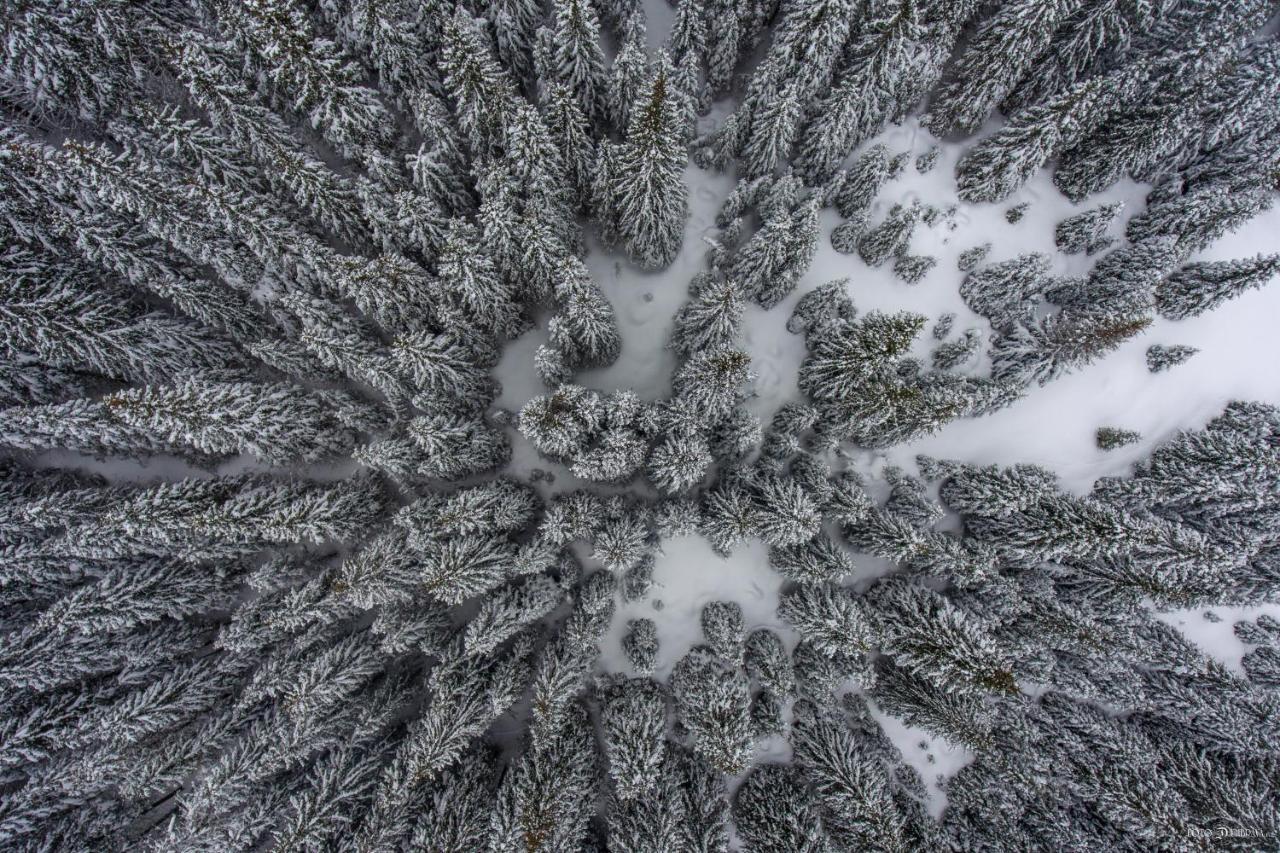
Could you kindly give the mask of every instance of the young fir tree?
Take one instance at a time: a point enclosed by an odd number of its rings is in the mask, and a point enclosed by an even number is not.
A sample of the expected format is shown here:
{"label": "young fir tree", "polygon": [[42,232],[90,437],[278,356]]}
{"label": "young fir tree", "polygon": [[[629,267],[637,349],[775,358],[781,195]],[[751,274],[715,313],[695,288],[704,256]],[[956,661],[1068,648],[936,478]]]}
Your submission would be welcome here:
{"label": "young fir tree", "polygon": [[706,647],[696,647],[677,663],[671,677],[671,685],[679,717],[691,734],[695,752],[720,772],[733,774],[740,773],[747,766],[753,741],[747,681],[740,671],[720,660],[716,654]]}
{"label": "young fir tree", "polygon": [[1096,431],[1095,442],[1101,450],[1111,450],[1138,442],[1142,437],[1140,433],[1134,431],[1110,427],[1101,427]]}
{"label": "young fir tree", "polygon": [[915,205],[894,205],[882,223],[862,234],[857,243],[858,254],[864,262],[871,266],[880,266],[891,257],[905,251],[911,235],[920,214],[919,208]]}
{"label": "young fir tree", "polygon": [[1153,373],[1163,372],[1186,361],[1198,352],[1198,348],[1184,345],[1152,345],[1146,352],[1146,363],[1149,371]]}
{"label": "young fir tree", "polygon": [[1071,216],[1059,222],[1055,228],[1055,244],[1062,251],[1068,254],[1076,254],[1082,252],[1091,255],[1107,248],[1114,242],[1114,238],[1107,236],[1106,232],[1123,208],[1123,203],[1115,202]]}
{"label": "young fir tree", "polygon": [[644,676],[652,674],[655,668],[659,642],[655,623],[649,619],[633,619],[628,622],[627,629],[621,641],[623,650],[630,664],[637,674]]}

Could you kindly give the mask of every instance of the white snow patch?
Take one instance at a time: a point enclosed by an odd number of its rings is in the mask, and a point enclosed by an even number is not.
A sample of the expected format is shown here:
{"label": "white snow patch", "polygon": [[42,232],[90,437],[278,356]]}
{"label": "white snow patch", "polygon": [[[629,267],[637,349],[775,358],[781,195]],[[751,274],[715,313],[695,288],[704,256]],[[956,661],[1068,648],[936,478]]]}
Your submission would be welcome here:
{"label": "white snow patch", "polygon": [[634,674],[620,645],[629,619],[648,618],[654,621],[660,642],[655,676],[665,679],[675,664],[694,646],[705,641],[700,628],[701,609],[711,601],[732,601],[741,607],[747,633],[759,627],[772,628],[793,644],[793,631],[779,620],[776,613],[783,579],[769,567],[766,545],[757,540],[740,545],[729,558],[719,557],[701,536],[685,535],[666,540],[655,564],[653,585],[649,593],[637,601],[621,603],[609,631],[601,642],[600,667],[607,671]]}

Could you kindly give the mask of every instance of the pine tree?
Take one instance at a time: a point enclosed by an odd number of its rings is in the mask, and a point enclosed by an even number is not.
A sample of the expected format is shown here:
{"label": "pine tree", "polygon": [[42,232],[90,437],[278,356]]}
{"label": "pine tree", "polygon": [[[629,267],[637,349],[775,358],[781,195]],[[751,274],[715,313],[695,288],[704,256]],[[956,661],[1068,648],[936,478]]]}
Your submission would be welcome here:
{"label": "pine tree", "polygon": [[558,266],[554,297],[562,309],[548,323],[550,345],[559,352],[565,366],[572,370],[613,364],[621,351],[621,341],[613,308],[596,284],[592,280],[584,264],[575,257],[565,257]]}
{"label": "pine tree", "polygon": [[1112,250],[1096,263],[1087,278],[1081,280],[1067,279],[1047,291],[1045,295],[1051,301],[1077,313],[1097,315],[1107,313],[1134,316],[1146,315],[1154,305],[1154,294],[1167,274],[1180,261],[1181,251],[1173,237],[1157,237]]}
{"label": "pine tree", "polygon": [[558,607],[563,599],[563,591],[546,575],[538,575],[519,583],[500,588],[483,599],[476,614],[466,625],[464,636],[464,648],[469,655],[485,655],[493,653],[500,645],[532,623],[546,616]]}
{"label": "pine tree", "polygon": [[528,80],[534,75],[533,50],[536,30],[543,16],[542,5],[525,0],[503,0],[490,11],[499,58],[515,80],[521,82]]}
{"label": "pine tree", "polygon": [[795,684],[790,658],[779,636],[771,630],[762,628],[752,632],[747,638],[745,648],[745,668],[756,680],[760,686],[777,696],[785,698],[793,695]]}
{"label": "pine tree", "polygon": [[740,157],[745,174],[750,177],[772,175],[777,168],[788,159],[804,106],[799,79],[780,83],[772,83],[755,94],[755,106],[751,116],[750,134],[741,147]]}
{"label": "pine tree", "polygon": [[961,272],[970,273],[974,271],[989,254],[993,245],[990,242],[964,250],[957,258],[957,267]]}
{"label": "pine tree", "polygon": [[981,700],[973,696],[938,689],[935,684],[898,666],[890,664],[879,668],[874,700],[887,713],[900,718],[906,723],[976,751],[989,750],[993,744],[993,713]]}
{"label": "pine tree", "polygon": [[617,679],[605,684],[602,691],[602,725],[604,732],[604,746],[616,798],[625,801],[654,795],[665,770],[666,695],[658,683],[648,679]]}
{"label": "pine tree", "polygon": [[510,284],[502,279],[489,256],[482,251],[478,233],[474,226],[462,220],[452,220],[447,232],[438,262],[442,301],[448,305],[435,309],[455,324],[464,327],[472,327],[500,339],[512,336],[523,327],[520,309]]}

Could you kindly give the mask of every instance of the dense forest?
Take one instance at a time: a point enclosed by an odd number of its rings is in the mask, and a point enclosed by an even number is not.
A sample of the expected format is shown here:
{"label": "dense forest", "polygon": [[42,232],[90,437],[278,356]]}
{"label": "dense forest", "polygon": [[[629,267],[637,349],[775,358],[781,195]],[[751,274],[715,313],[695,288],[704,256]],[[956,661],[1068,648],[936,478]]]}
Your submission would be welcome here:
{"label": "dense forest", "polygon": [[[0,692],[0,848],[16,851],[422,850],[435,853],[1254,850],[1280,845],[1280,622],[1259,605],[1280,605],[1280,399],[1236,402],[1081,493],[1041,464],[916,457],[913,466],[861,464],[881,451],[1005,409],[1065,376],[1099,364],[1154,324],[1201,316],[1280,275],[1280,253],[1207,261],[1199,253],[1273,206],[1280,188],[1280,5],[1251,0],[403,0],[0,0]],[[653,618],[623,616],[659,598],[664,544],[697,536],[731,565],[754,541],[766,549],[778,606],[769,625],[746,617],[734,587],[700,605],[695,644],[673,649]],[[911,239],[982,205],[1006,204],[1042,174],[1075,208],[1052,229],[1057,253],[1090,259],[1084,276],[1055,275],[1054,257],[997,234],[943,269]],[[683,301],[663,329],[674,368],[658,398],[594,381],[620,359],[627,325],[587,260],[605,254]],[[804,351],[788,401],[763,417],[751,400],[761,360],[743,331],[754,312],[779,312]],[[907,289],[944,274],[972,317],[859,308],[859,274],[883,266]],[[1239,667],[1195,643],[1167,616],[1215,608],[1238,613]],[[968,757],[938,783],[906,759],[886,720]],[[715,174],[732,181],[701,246],[688,238],[693,192]],[[541,334],[531,365],[542,387],[505,389],[495,373],[511,343]],[[894,195],[893,180],[942,163],[955,201]],[[1167,341],[1145,348],[1150,373],[1182,370],[1197,348]],[[910,121],[937,145],[900,153],[880,138]],[[831,247],[849,277],[815,281],[814,256]],[[1099,427],[1102,450],[1143,440],[1123,425]],[[517,447],[539,455],[537,477],[510,470]],[[692,250],[701,270],[676,281],[671,264]],[[1105,194],[1125,181],[1141,193],[1131,205]],[[615,641],[624,667],[601,663]]]}

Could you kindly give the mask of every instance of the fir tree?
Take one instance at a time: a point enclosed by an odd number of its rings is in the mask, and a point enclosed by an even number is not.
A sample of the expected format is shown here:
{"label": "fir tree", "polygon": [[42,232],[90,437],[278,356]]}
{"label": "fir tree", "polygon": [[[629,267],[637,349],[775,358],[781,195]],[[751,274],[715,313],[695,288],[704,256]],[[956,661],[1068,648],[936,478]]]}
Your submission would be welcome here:
{"label": "fir tree", "polygon": [[1084,252],[1091,255],[1110,246],[1115,241],[1105,233],[1123,208],[1123,203],[1116,202],[1074,215],[1058,223],[1055,229],[1055,244],[1062,251],[1069,254]]}
{"label": "fir tree", "polygon": [[1203,313],[1248,290],[1264,286],[1280,271],[1280,255],[1259,255],[1254,258],[1234,261],[1200,262],[1189,264],[1177,270],[1157,286],[1155,293],[1156,308],[1162,317],[1174,320],[1186,319]]}
{"label": "fir tree", "polygon": [[146,311],[123,294],[93,286],[91,273],[80,264],[50,266],[49,259],[13,249],[1,259],[4,269],[0,274],[0,326],[4,331],[4,353],[11,358],[34,357],[49,366],[94,372],[115,379],[146,382],[168,379],[194,369],[228,367],[235,358],[230,343],[193,325],[157,311]]}
{"label": "fir tree", "polygon": [[1162,236],[1177,237],[1179,247],[1187,253],[1200,250],[1254,216],[1269,208],[1272,200],[1270,192],[1258,190],[1252,192],[1234,193],[1224,189],[1206,191],[1154,206],[1130,220],[1126,228],[1126,234],[1132,242]]}
{"label": "fir tree", "polygon": [[985,244],[967,249],[960,253],[957,259],[957,267],[961,272],[970,273],[977,268],[990,252],[993,244],[985,243]]}
{"label": "fir tree", "polygon": [[981,351],[983,340],[981,333],[975,329],[967,329],[962,337],[956,340],[943,343],[934,348],[931,354],[931,361],[935,369],[944,370],[951,370],[971,362]]}
{"label": "fir tree", "polygon": [[835,204],[842,216],[852,219],[856,213],[868,210],[879,191],[889,177],[889,153],[887,147],[878,143],[863,154],[842,178],[837,179],[839,187],[835,194]]}
{"label": "fir tree", "polygon": [[735,668],[731,668],[706,647],[696,647],[677,663],[672,673],[671,684],[679,716],[692,735],[694,751],[723,773],[739,773],[746,767],[752,744],[748,686],[746,680]]}
{"label": "fir tree", "polygon": [[826,179],[856,146],[875,133],[886,119],[908,107],[903,90],[911,63],[916,59],[917,43],[924,35],[919,6],[910,2],[877,3],[865,11],[855,27],[855,34],[845,45],[829,91],[822,94],[812,117],[804,129],[797,157],[797,166],[806,177],[815,183]]}
{"label": "fir tree", "polygon": [[968,275],[960,285],[960,293],[965,302],[975,313],[987,317],[996,329],[1006,328],[1019,321],[1030,320],[1037,299],[1043,289],[1050,262],[1049,256],[1037,253],[1020,256],[1012,260],[988,265]]}
{"label": "fir tree", "polygon": [[565,85],[573,92],[584,114],[594,127],[605,127],[609,116],[608,85],[600,39],[600,28],[595,7],[585,0],[557,0],[552,9],[551,27],[539,33],[539,39],[546,42],[546,67],[539,69],[539,78],[545,82],[556,81]]}
{"label": "fir tree", "polygon": [[1153,345],[1146,350],[1146,363],[1149,371],[1153,373],[1162,372],[1186,361],[1199,351],[1197,348],[1184,345],[1174,345],[1170,346],[1158,345]]}
{"label": "fir tree", "polygon": [[974,202],[993,202],[1005,199],[1025,183],[1046,163],[1060,152],[1072,148],[1110,114],[1129,101],[1133,85],[1130,79],[1118,80],[1108,75],[1096,77],[1077,85],[1044,103],[1029,107],[1015,114],[1004,127],[969,150],[957,165],[957,182],[960,198]]}
{"label": "fir tree", "polygon": [[[637,18],[629,23],[624,41],[610,69],[607,96],[608,113],[612,126],[621,132],[629,127],[632,106],[639,101],[640,93],[648,74],[648,60],[646,46],[646,30],[642,21]],[[679,56],[673,50],[672,55],[677,66],[681,65]]]}
{"label": "fir tree", "polygon": [[636,262],[647,268],[660,268],[668,265],[679,251],[688,209],[683,173],[687,158],[683,143],[683,116],[678,97],[672,86],[672,71],[669,59],[664,54],[659,56],[654,73],[640,94],[640,102],[633,108],[624,144],[608,148],[600,155],[606,163],[597,174],[597,213],[602,219],[607,237],[614,236]]}
{"label": "fir tree", "polygon": [[895,205],[881,224],[865,232],[858,241],[858,254],[865,263],[872,266],[880,266],[891,257],[905,250],[919,215],[919,209],[914,205],[909,206]]}
{"label": "fir tree", "polygon": [[1142,437],[1140,433],[1132,431],[1110,427],[1101,427],[1096,431],[1095,440],[1098,447],[1103,450],[1111,450],[1140,441]]}
{"label": "fir tree", "polygon": [[997,379],[1024,383],[1036,382],[1042,385],[1091,362],[1120,346],[1123,342],[1145,330],[1150,324],[1150,318],[1116,313],[1091,316],[1085,313],[1065,311],[1013,329],[1011,333],[996,340],[992,348],[992,376]]}
{"label": "fir tree", "polygon": [[726,348],[737,338],[744,308],[741,288],[734,280],[708,276],[691,284],[691,299],[680,308],[675,317],[669,345],[685,358],[701,350]]}
{"label": "fir tree", "polygon": [[664,764],[667,697],[657,682],[646,679],[618,680],[606,684],[603,690],[602,717],[605,751],[616,798],[624,801],[654,795],[666,768]]}
{"label": "fir tree", "polygon": [[1020,0],[999,10],[981,24],[974,38],[960,55],[952,72],[952,79],[939,91],[938,102],[930,110],[929,127],[939,137],[954,128],[970,133],[976,130],[996,106],[1013,88],[1050,44],[1056,27],[1083,4],[1069,0]]}
{"label": "fir tree", "polygon": [[756,768],[735,795],[733,811],[736,828],[752,849],[770,853],[789,851],[808,853],[822,853],[831,849],[819,822],[814,805],[798,771],[783,765],[771,764]]}

